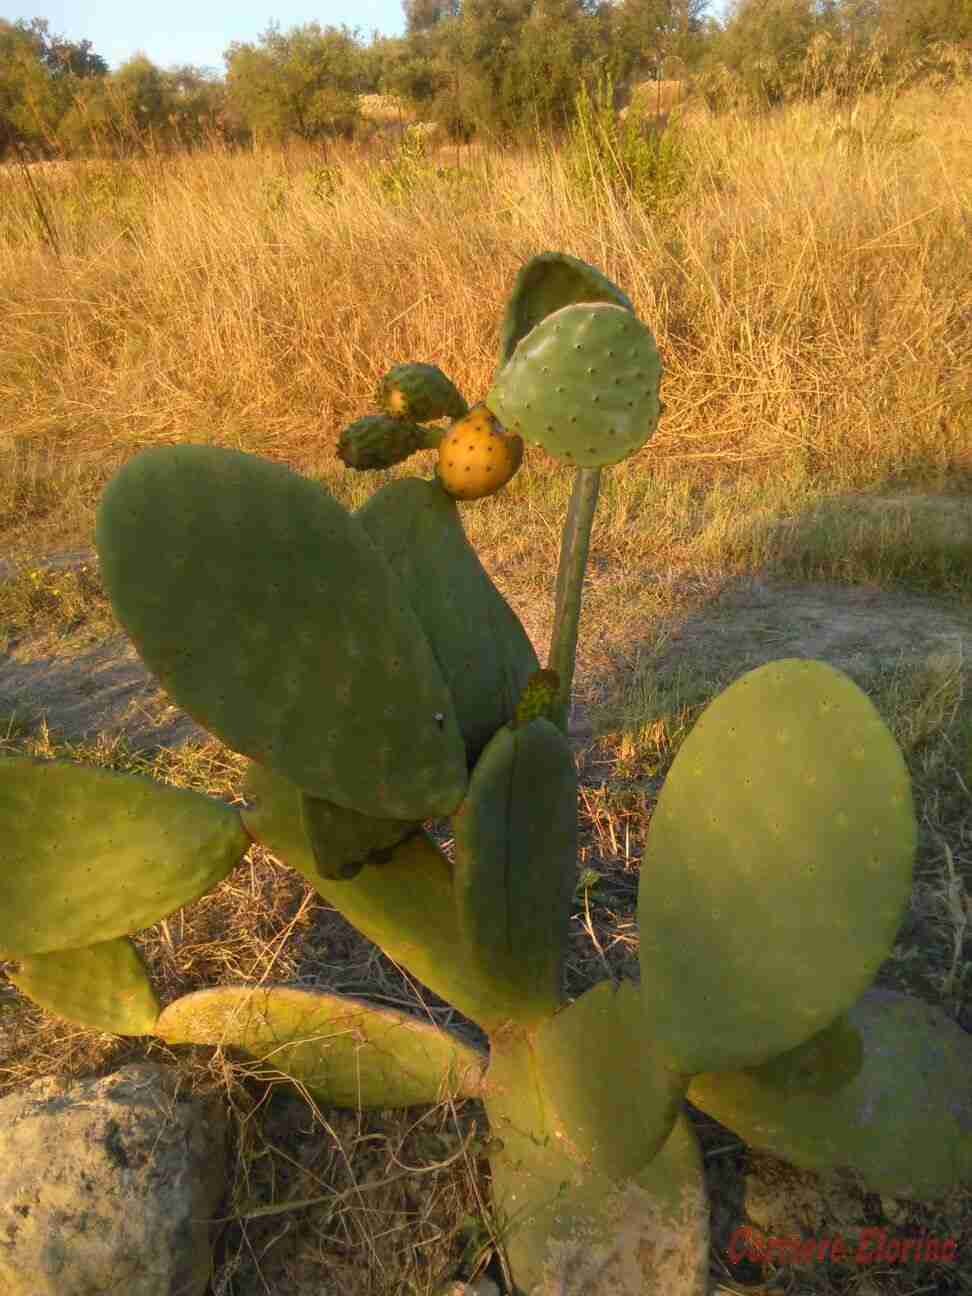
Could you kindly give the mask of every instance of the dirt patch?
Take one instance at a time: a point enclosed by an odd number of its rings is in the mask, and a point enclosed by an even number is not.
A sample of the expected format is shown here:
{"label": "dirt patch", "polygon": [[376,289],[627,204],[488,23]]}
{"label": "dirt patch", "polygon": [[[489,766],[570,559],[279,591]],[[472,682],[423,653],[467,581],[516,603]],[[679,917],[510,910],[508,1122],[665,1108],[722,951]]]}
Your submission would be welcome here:
{"label": "dirt patch", "polygon": [[[972,604],[967,600],[884,589],[877,586],[775,581],[758,576],[732,581],[691,613],[670,618],[651,643],[635,644],[622,656],[581,634],[570,729],[575,748],[586,749],[593,741],[598,703],[622,686],[636,664],[649,671],[660,702],[676,694],[683,704],[768,661],[794,656],[821,660],[840,668],[864,689],[881,672],[895,667],[949,660],[972,661]],[[32,727],[44,719],[56,740],[80,741],[98,735],[125,738],[135,749],[179,745],[193,739],[204,742],[210,735],[171,702],[141,662],[127,637],[120,631],[97,643],[70,635],[55,639],[29,635],[12,642],[0,660],[0,714],[16,711],[18,720]],[[517,608],[542,662],[548,653],[552,616],[546,600],[531,608]],[[39,564],[56,569],[98,564],[95,550],[88,548],[48,556]],[[906,497],[872,502],[883,507],[928,507],[936,501]],[[963,501],[937,500],[944,513],[957,508],[967,519],[972,507]],[[10,565],[0,562],[0,580],[10,573]],[[602,578],[595,568],[589,578]]]}

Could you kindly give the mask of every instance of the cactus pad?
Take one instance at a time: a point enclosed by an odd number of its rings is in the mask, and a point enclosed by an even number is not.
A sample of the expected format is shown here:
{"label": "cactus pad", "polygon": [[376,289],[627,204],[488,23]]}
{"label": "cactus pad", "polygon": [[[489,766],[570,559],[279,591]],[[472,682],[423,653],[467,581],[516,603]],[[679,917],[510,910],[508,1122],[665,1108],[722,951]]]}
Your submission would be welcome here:
{"label": "cactus pad", "polygon": [[582,303],[603,302],[620,306],[634,313],[634,306],[622,290],[599,271],[583,261],[563,253],[547,252],[534,257],[520,269],[507,304],[501,327],[499,365],[504,366],[513,354],[520,340],[550,314],[566,306]]}
{"label": "cactus pad", "polygon": [[821,1171],[848,1166],[862,1177],[869,1191],[919,1201],[938,1200],[959,1185],[972,1186],[972,1038],[938,1008],[897,992],[872,988],[847,1013],[848,1022],[861,1033],[863,1052],[861,1067],[852,1080],[831,1094],[795,1093],[777,1085],[770,1070],[695,1075],[688,1089],[689,1100],[755,1146],[806,1170]]}
{"label": "cactus pad", "polygon": [[675,1068],[689,1074],[757,1066],[817,1035],[855,1002],[891,951],[909,895],[917,834],[909,775],[901,751],[869,698],[843,673],[819,661],[792,659],[770,663],[742,676],[705,708],[676,756],[651,819],[641,870],[638,907],[642,998],[649,1032],[668,1052]]}
{"label": "cactus pad", "polygon": [[553,457],[577,467],[595,468],[621,461],[640,449],[655,431],[660,413],[659,400],[661,361],[652,334],[631,311],[613,304],[571,305],[549,315],[520,341],[512,358],[495,377],[485,403],[510,432],[519,434],[527,443],[539,445]]}
{"label": "cactus pad", "polygon": [[467,403],[450,379],[435,365],[413,362],[400,364],[392,368],[382,379],[377,394],[378,403],[387,414],[396,418],[417,421],[429,419],[434,420],[444,417],[461,418],[468,410]]}
{"label": "cactus pad", "polygon": [[311,795],[374,817],[419,820],[452,813],[466,786],[465,754],[450,695],[419,623],[391,570],[361,528],[322,486],[280,465],[249,454],[199,444],[145,450],[127,463],[108,484],[99,505],[96,534],[103,578],[115,612],[147,665],[174,700],[229,747],[278,770]]}
{"label": "cactus pad", "polygon": [[500,986],[519,1003],[516,1020],[526,1024],[550,1016],[562,1002],[561,981],[576,874],[577,826],[575,765],[567,738],[547,720],[541,718],[520,729],[501,728],[484,750],[470,778],[469,792],[451,821],[455,840],[454,883],[458,928],[485,983]]}
{"label": "cactus pad", "polygon": [[91,946],[146,928],[216,886],[242,858],[251,843],[235,808],[195,792],[164,786],[147,777],[94,768],[67,761],[50,761],[14,755],[0,757],[0,822],[4,844],[0,872],[0,949],[12,958]]}
{"label": "cactus pad", "polygon": [[[588,990],[570,1005],[539,1026],[534,1037],[538,1080],[558,1142],[571,1157],[618,1182],[635,1174],[653,1159],[673,1130],[687,1087],[687,1078],[667,1070],[645,1033],[637,987],[631,982],[605,980]],[[591,1058],[611,1058],[610,1067],[591,1066]]]}
{"label": "cactus pad", "polygon": [[8,974],[11,982],[43,1009],[89,1029],[129,1036],[147,1035],[154,1032],[160,1006],[141,954],[126,936],[81,948],[24,956],[19,973]]}
{"label": "cactus pad", "polygon": [[709,1212],[699,1143],[688,1117],[680,1113],[664,1145],[649,1163],[620,1183],[569,1156],[541,1096],[536,1064],[528,1039],[494,1037],[482,1096],[497,1149],[490,1153],[492,1193],[517,1296],[546,1296],[564,1292],[611,1292],[613,1296],[706,1296],[708,1287]]}
{"label": "cactus pad", "polygon": [[466,750],[467,766],[472,767],[491,736],[512,717],[518,696],[539,662],[519,619],[493,584],[465,535],[456,502],[434,481],[405,478],[386,484],[354,514],[390,566],[422,626],[452,698]]}
{"label": "cactus pad", "polygon": [[439,1102],[444,1095],[471,1096],[480,1090],[486,1058],[446,1030],[397,1010],[321,990],[286,987],[221,986],[193,992],[168,1005],[159,1016],[155,1032],[169,1044],[234,1045],[299,1081],[324,1105],[358,1108],[404,1107]]}
{"label": "cactus pad", "polygon": [[302,827],[299,789],[284,778],[254,763],[249,766],[242,787],[247,804],[240,814],[249,834],[302,875],[361,932],[428,987],[487,1030],[516,1014],[516,998],[482,979],[458,933],[450,861],[425,832],[418,832],[391,850],[381,864],[367,864],[352,880],[335,880],[321,874]]}
{"label": "cactus pad", "polygon": [[481,403],[474,406],[465,417],[452,424],[439,444],[437,474],[444,489],[455,498],[465,500],[477,499],[494,494],[512,478],[522,462],[523,444],[520,436],[508,436],[486,406]]}
{"label": "cactus pad", "polygon": [[379,863],[387,851],[421,828],[420,822],[378,819],[351,811],[304,793],[301,797],[301,820],[306,837],[321,876],[330,879],[351,879],[368,863]]}
{"label": "cactus pad", "polygon": [[796,1048],[774,1058],[758,1067],[746,1069],[756,1080],[769,1085],[783,1097],[799,1093],[830,1094],[850,1083],[858,1073],[863,1061],[863,1046],[860,1033],[844,1014],[827,1028]]}

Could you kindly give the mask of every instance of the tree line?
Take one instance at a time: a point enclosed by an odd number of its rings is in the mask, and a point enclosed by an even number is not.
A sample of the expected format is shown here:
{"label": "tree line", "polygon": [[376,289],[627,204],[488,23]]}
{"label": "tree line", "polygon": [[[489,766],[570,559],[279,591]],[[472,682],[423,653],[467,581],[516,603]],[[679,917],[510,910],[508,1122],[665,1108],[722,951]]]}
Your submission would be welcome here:
{"label": "tree line", "polygon": [[113,71],[90,43],[52,34],[47,19],[0,21],[0,156],[59,157],[129,153],[143,148],[190,149],[217,141],[230,145],[353,137],[368,130],[361,113],[361,96],[381,95],[406,104],[424,121],[436,122],[453,139],[513,140],[540,131],[557,133],[571,124],[581,90],[610,85],[618,95],[635,82],[656,78],[689,79],[716,110],[742,98],[751,106],[769,107],[828,88],[849,93],[876,82],[925,73],[966,73],[972,56],[972,0],[735,0],[721,23],[708,13],[709,0],[403,0],[406,30],[399,38],[312,22],[285,32],[272,24],[255,42],[232,41],[224,53],[225,73],[189,66],[161,69],[140,52]]}

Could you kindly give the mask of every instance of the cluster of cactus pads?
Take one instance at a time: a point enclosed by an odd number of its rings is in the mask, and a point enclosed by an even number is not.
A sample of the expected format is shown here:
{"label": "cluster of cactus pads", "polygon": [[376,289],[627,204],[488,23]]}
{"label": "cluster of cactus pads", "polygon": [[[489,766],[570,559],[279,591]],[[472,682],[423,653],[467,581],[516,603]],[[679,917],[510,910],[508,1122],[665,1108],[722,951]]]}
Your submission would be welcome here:
{"label": "cluster of cactus pads", "polygon": [[[851,1167],[873,1191],[932,1201],[972,1178],[971,1041],[936,1008],[868,986],[892,948],[911,885],[917,826],[903,754],[867,697],[845,675],[820,662],[784,659],[746,673],[709,705],[679,750],[651,819],[639,884],[640,982],[601,982],[568,1004],[562,978],[577,865],[577,782],[566,726],[584,570],[601,469],[642,447],[658,423],[660,363],[653,339],[624,294],[598,271],[564,254],[545,253],[520,270],[503,322],[498,366],[486,402],[472,408],[433,365],[398,365],[379,388],[381,412],[346,429],[338,451],[353,469],[385,468],[424,448],[440,450],[436,476],[394,479],[351,515],[320,484],[255,455],[199,445],[149,449],[128,460],[102,494],[96,536],[103,579],[118,619],[170,697],[232,749],[250,758],[242,806],[69,762],[0,757],[0,955],[20,963],[12,981],[44,1008],[101,1031],[238,1047],[299,1080],[322,1104],[387,1107],[437,1102],[445,1093],[482,1099],[492,1128],[488,1150],[497,1240],[519,1296],[705,1296],[708,1270],[708,1212],[699,1146],[683,1104],[688,1099],[755,1145],[805,1168]],[[211,987],[161,1007],[131,936],[207,892],[238,864],[256,841],[298,871],[370,939],[487,1032],[488,1055],[424,1020],[348,997],[298,987]],[[575,471],[556,586],[553,642],[547,670],[465,537],[457,501],[500,490],[512,459],[499,422]],[[423,825],[450,816],[456,857],[450,862]],[[446,432],[422,426],[441,417],[456,420]]]}

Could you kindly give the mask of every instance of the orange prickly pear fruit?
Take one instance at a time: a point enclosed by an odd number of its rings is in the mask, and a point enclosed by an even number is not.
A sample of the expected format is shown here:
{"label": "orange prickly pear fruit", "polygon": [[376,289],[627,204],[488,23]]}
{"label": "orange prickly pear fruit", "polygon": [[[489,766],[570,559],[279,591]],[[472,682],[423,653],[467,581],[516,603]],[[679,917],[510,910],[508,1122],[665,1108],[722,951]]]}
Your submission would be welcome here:
{"label": "orange prickly pear fruit", "polygon": [[512,478],[522,462],[523,442],[519,436],[506,434],[498,421],[484,403],[478,403],[462,418],[454,422],[439,444],[437,473],[444,489],[456,499],[471,500],[494,494]]}

